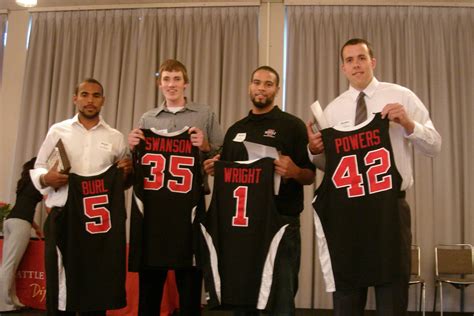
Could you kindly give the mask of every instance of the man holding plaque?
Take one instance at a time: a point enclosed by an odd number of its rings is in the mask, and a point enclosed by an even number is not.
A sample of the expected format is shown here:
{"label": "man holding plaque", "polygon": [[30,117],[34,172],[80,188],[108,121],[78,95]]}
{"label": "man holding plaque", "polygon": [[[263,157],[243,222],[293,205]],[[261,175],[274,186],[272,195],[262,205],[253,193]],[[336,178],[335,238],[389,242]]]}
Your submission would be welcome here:
{"label": "man holding plaque", "polygon": [[333,293],[335,316],[363,315],[367,297],[367,288],[371,286],[375,288],[377,315],[392,316],[407,315],[411,236],[410,223],[410,209],[405,199],[405,191],[413,185],[412,158],[412,146],[427,156],[434,157],[441,149],[441,138],[431,120],[427,109],[418,97],[409,89],[395,84],[378,81],[373,74],[376,62],[371,44],[363,39],[355,38],[346,42],[341,49],[341,68],[350,83],[349,89],[334,100],[326,108],[324,113],[330,127],[315,134],[308,123],[309,149],[316,165],[325,171],[325,178],[317,191],[314,204],[316,229],[320,254],[327,291]]}
{"label": "man holding plaque", "polygon": [[[125,211],[123,193],[125,180],[130,173],[132,166],[123,134],[109,126],[99,114],[105,99],[101,83],[89,77],[78,85],[73,96],[73,100],[78,112],[73,118],[54,124],[50,129],[38,153],[35,169],[31,171],[32,180],[36,188],[43,194],[47,194],[46,206],[53,208],[45,224],[47,288],[47,305],[48,315],[64,314],[105,315],[105,310],[120,308],[125,305]],[[116,257],[115,264],[110,262],[109,256]]]}
{"label": "man holding plaque", "polygon": [[[137,211],[136,205],[132,205],[130,240],[129,270],[139,272],[140,291],[139,304],[139,315],[159,315],[162,295],[168,269],[175,270],[176,281],[179,294],[180,315],[201,315],[202,272],[193,261],[195,240],[193,230],[193,207],[197,201],[201,208],[203,200],[203,185],[200,163],[201,158],[219,149],[222,143],[223,135],[216,116],[209,106],[192,102],[185,97],[185,90],[189,84],[189,77],[185,66],[177,60],[171,59],[161,63],[156,83],[166,100],[161,105],[143,114],[139,122],[139,128],[133,129],[129,134],[127,142],[136,155],[134,193],[138,186],[142,185],[144,211]],[[161,146],[154,146],[156,150],[144,148],[145,140],[148,146],[151,142],[163,144],[168,142],[192,144],[193,158],[177,148],[168,150]],[[169,184],[175,181],[190,185],[172,189]],[[193,161],[193,163],[184,163],[184,161]]]}

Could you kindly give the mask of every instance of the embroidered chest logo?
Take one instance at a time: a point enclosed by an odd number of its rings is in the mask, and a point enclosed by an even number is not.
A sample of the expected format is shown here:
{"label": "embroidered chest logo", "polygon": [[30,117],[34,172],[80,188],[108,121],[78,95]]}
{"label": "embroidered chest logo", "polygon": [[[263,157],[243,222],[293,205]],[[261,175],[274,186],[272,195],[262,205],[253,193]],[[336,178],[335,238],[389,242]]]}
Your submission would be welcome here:
{"label": "embroidered chest logo", "polygon": [[277,133],[274,129],[269,129],[265,131],[263,136],[266,137],[268,137],[275,138],[275,137]]}

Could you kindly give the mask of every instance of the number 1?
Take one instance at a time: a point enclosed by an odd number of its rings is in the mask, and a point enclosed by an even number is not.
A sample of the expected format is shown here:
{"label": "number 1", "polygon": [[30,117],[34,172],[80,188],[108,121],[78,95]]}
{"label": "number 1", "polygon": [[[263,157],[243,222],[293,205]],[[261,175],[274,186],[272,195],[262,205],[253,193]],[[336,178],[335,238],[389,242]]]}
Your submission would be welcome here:
{"label": "number 1", "polygon": [[248,227],[248,223],[249,219],[246,215],[247,201],[248,187],[244,186],[238,186],[233,192],[233,197],[236,198],[236,211],[235,216],[232,217],[232,225],[235,226],[244,227]]}

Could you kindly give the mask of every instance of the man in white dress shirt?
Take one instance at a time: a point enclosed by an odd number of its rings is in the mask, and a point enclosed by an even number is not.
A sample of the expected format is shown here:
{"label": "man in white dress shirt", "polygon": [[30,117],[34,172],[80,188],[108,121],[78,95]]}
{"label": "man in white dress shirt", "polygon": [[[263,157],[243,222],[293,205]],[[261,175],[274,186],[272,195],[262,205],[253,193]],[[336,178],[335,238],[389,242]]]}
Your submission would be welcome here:
{"label": "man in white dress shirt", "polygon": [[97,173],[118,161],[118,168],[123,168],[125,176],[129,174],[132,169],[131,160],[127,157],[128,153],[127,144],[122,133],[107,124],[100,115],[105,99],[102,85],[96,79],[88,78],[77,86],[73,99],[78,112],[74,117],[55,124],[51,127],[39,151],[35,165],[35,169],[30,173],[34,184],[43,194],[49,194],[45,204],[49,207],[63,207],[67,198],[67,191],[68,175],[58,172],[55,167],[48,170],[47,160],[58,140],[62,140],[71,165],[71,172],[85,175]]}
{"label": "man in white dress shirt", "polygon": [[[127,144],[122,133],[108,125],[99,114],[105,101],[103,86],[96,79],[88,78],[81,82],[77,87],[73,96],[73,100],[78,112],[74,117],[55,124],[51,127],[39,151],[35,165],[35,169],[29,173],[36,188],[43,194],[47,194],[46,205],[52,209],[49,218],[54,214],[61,212],[61,208],[66,205],[68,197],[68,174],[59,172],[56,167],[48,168],[48,158],[59,140],[61,139],[70,162],[71,167],[70,172],[84,176],[96,174],[104,171],[113,164],[117,162],[117,167],[123,169],[124,182],[132,170],[132,163],[128,155]],[[75,311],[58,311],[58,294],[48,289],[47,304],[47,315],[74,315]],[[46,254],[49,259],[48,245],[55,243],[53,233],[48,234],[48,229],[45,229],[46,245]],[[97,316],[106,314],[105,309],[87,312],[80,312],[79,315]],[[54,272],[49,277],[53,283],[48,282],[48,287],[55,283]],[[81,251],[80,247],[76,250]]]}
{"label": "man in white dress shirt", "polygon": [[[367,118],[371,119],[372,113],[381,112],[382,118],[388,118],[390,122],[389,132],[395,159],[396,166],[402,178],[401,194],[398,200],[398,208],[400,212],[400,228],[402,239],[401,251],[402,263],[400,269],[402,275],[399,279],[387,284],[376,285],[377,315],[396,316],[406,315],[408,299],[408,284],[410,268],[410,249],[411,241],[410,218],[410,209],[404,198],[404,192],[413,185],[412,156],[412,146],[428,157],[433,157],[441,150],[441,138],[430,119],[428,111],[422,102],[413,92],[406,88],[396,84],[380,82],[374,77],[373,71],[376,66],[373,50],[369,42],[363,39],[355,38],[346,42],[341,49],[342,71],[349,81],[350,87],[327,106],[324,112],[326,118],[330,126],[337,126],[348,127],[357,125],[356,110],[360,94],[366,103]],[[363,315],[367,294],[367,288],[354,288],[353,290],[335,291],[333,295],[334,308],[336,316],[353,315]],[[307,129],[309,140],[310,157],[319,169],[324,169],[325,156],[321,133],[314,133],[309,123]]]}

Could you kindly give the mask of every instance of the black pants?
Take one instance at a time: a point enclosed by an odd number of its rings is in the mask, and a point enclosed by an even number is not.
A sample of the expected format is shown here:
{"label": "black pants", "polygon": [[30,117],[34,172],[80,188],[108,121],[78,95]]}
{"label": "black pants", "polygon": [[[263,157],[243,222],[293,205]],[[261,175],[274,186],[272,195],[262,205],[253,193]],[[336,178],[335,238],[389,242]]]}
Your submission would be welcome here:
{"label": "black pants", "polygon": [[[407,315],[408,293],[408,280],[400,280],[398,281],[376,286],[374,287],[376,299],[376,316],[402,316]],[[367,297],[367,288],[363,288],[347,291],[337,291],[333,294],[334,308],[334,316],[363,316]]]}
{"label": "black pants", "polygon": [[[139,304],[138,315],[143,316],[160,316],[161,301],[163,293],[163,289],[166,279],[168,270],[164,269],[145,269],[139,272]],[[201,315],[201,302],[202,274],[201,269],[193,268],[175,270],[176,281],[179,297],[180,310],[179,315],[188,315],[196,316]]]}
{"label": "black pants", "polygon": [[45,245],[45,261],[46,283],[46,296],[47,316],[55,316],[61,313],[58,309],[58,284],[57,255],[57,251],[56,247],[58,234],[56,227],[54,223],[56,219],[60,214],[56,208],[53,208],[46,220],[44,225]]}
{"label": "black pants", "polygon": [[46,289],[47,287],[46,298],[47,311],[46,315],[51,316],[74,316],[77,314],[81,316],[106,316],[106,310],[100,311],[77,312],[71,311],[62,311],[58,310],[58,287],[59,285],[57,265],[58,260],[56,247],[60,239],[59,233],[57,229],[57,225],[54,224],[58,217],[62,215],[60,208],[53,208],[47,218],[44,226],[45,242],[45,259],[46,281]]}
{"label": "black pants", "polygon": [[260,315],[281,316],[295,316],[295,307],[294,298],[298,289],[298,276],[300,264],[301,243],[299,217],[285,217],[291,223],[287,230],[278,250],[278,256],[275,262],[274,270],[274,274],[271,292],[266,312],[260,312],[256,310],[247,311],[243,310],[237,310],[233,312],[233,316],[256,316]]}
{"label": "black pants", "polygon": [[[410,210],[409,206],[403,197],[398,200],[398,208],[400,213],[401,233],[402,242],[400,251],[401,255],[401,264],[400,269],[401,273],[399,278],[390,283],[374,286],[376,299],[376,316],[403,316],[407,315],[408,298],[408,284],[410,275],[411,235],[411,223]],[[350,290],[333,292],[334,316],[363,316],[366,303],[368,287]]]}

